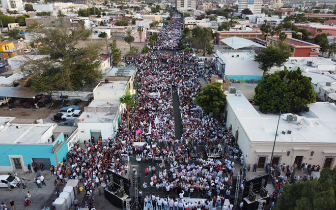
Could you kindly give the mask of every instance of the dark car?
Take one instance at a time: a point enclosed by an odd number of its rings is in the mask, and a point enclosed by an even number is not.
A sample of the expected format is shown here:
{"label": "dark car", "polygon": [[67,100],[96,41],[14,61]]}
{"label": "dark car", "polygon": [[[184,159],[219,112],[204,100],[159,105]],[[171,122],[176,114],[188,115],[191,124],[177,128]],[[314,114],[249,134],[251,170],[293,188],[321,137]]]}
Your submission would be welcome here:
{"label": "dark car", "polygon": [[64,119],[62,119],[63,113],[58,113],[54,115],[54,120],[57,121],[64,121]]}
{"label": "dark car", "polygon": [[41,99],[37,102],[37,106],[40,107],[45,107],[50,103],[51,103],[50,97],[45,97]]}
{"label": "dark car", "polygon": [[30,108],[34,106],[34,104],[33,100],[28,100],[24,102],[20,105],[25,108]]}
{"label": "dark car", "polygon": [[67,106],[73,105],[77,105],[82,101],[79,99],[73,99],[69,101],[68,101],[66,105]]}
{"label": "dark car", "polygon": [[74,120],[69,120],[62,122],[58,123],[59,126],[73,126],[74,124]]}

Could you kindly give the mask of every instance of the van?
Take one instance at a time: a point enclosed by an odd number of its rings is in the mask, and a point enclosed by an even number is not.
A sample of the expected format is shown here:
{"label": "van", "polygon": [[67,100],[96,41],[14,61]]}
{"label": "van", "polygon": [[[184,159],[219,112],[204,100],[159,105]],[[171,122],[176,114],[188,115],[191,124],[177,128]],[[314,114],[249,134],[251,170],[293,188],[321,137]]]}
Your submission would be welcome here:
{"label": "van", "polygon": [[49,97],[46,97],[41,99],[37,102],[37,106],[40,107],[46,107],[48,103],[49,104],[51,101]]}

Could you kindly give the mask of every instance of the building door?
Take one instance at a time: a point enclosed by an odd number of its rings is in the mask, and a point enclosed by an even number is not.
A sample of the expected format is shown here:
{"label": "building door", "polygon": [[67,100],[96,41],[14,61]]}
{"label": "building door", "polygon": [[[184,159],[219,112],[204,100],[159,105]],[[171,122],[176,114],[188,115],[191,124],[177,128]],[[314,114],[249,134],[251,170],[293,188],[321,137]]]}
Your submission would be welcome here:
{"label": "building door", "polygon": [[238,144],[239,131],[237,130],[236,132],[235,139]]}
{"label": "building door", "polygon": [[273,157],[272,164],[273,165],[277,165],[278,167],[279,163],[280,157]]}
{"label": "building door", "polygon": [[265,167],[266,157],[259,157],[258,164],[258,168],[264,168]]}
{"label": "building door", "polygon": [[[49,170],[51,166],[51,163],[49,158],[32,158],[32,161],[37,164],[37,170],[41,170],[40,165],[42,162],[44,170]],[[62,159],[60,160],[58,160],[58,162],[62,162],[64,160]]]}
{"label": "building door", "polygon": [[97,143],[99,139],[99,138],[101,135],[101,131],[99,130],[92,130],[90,131],[91,133],[91,137],[94,137],[95,142]]}
{"label": "building door", "polygon": [[325,158],[325,160],[323,168],[330,168],[332,164],[333,160],[333,158]]}
{"label": "building door", "polygon": [[298,167],[300,170],[303,158],[303,156],[296,156],[295,159],[294,163],[298,164],[297,165],[297,169]]}
{"label": "building door", "polygon": [[12,158],[15,168],[16,169],[22,169],[21,160],[21,158]]}

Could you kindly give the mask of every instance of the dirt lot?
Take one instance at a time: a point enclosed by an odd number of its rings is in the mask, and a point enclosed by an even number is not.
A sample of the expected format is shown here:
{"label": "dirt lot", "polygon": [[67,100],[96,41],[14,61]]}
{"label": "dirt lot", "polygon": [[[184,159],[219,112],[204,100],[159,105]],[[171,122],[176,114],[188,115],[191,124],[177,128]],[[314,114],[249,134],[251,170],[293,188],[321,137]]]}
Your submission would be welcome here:
{"label": "dirt lot", "polygon": [[[15,123],[35,123],[36,119],[44,119],[44,121],[49,123],[53,122],[52,117],[53,119],[53,115],[57,113],[62,106],[61,101],[54,101],[54,102],[53,106],[43,107],[39,109],[32,108],[28,109],[28,108],[15,107],[11,109],[7,106],[0,107],[0,116],[5,117],[16,117],[16,119],[12,122]],[[84,104],[85,105],[87,105],[87,102],[81,102],[79,105],[83,111]]]}
{"label": "dirt lot", "polygon": [[[129,44],[124,41],[123,38],[119,37],[115,37],[117,41],[117,47],[122,51],[123,55],[123,56],[127,54],[128,53],[130,48],[129,49]],[[107,44],[105,40],[92,40],[92,42],[94,42],[99,43],[102,47],[102,53],[107,53],[106,46]],[[77,42],[77,47],[82,47],[88,44],[89,43],[91,43],[91,39],[83,41],[83,40]],[[133,44],[131,45],[139,48],[139,52],[141,52],[141,51],[146,44],[147,43],[141,42],[143,43],[131,43]],[[113,38],[108,40],[108,43],[112,43]]]}

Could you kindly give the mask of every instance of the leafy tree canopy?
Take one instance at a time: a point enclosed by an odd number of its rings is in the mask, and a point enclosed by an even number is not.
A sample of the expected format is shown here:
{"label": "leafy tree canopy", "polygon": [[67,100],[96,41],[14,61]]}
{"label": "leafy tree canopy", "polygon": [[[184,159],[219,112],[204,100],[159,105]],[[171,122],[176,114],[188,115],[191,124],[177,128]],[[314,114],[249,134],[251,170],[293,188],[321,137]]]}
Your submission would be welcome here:
{"label": "leafy tree canopy", "polygon": [[259,64],[259,68],[264,71],[263,72],[263,77],[269,69],[274,66],[278,66],[280,67],[283,63],[287,61],[287,60],[292,54],[290,50],[288,45],[286,43],[278,42],[276,46],[270,45],[262,50],[257,54],[255,55],[255,59]]}
{"label": "leafy tree canopy", "polygon": [[255,94],[254,98],[255,104],[259,106],[260,111],[264,113],[277,112],[281,111],[283,113],[297,113],[303,111],[308,111],[309,109],[307,105],[316,101],[316,96],[311,83],[311,78],[302,75],[302,73],[300,69],[293,71],[289,71],[286,69],[282,71],[277,71],[273,74],[269,75],[266,75],[261,83],[259,83],[255,90]]}
{"label": "leafy tree canopy", "polygon": [[333,170],[326,168],[322,170],[320,178],[304,182],[298,182],[294,184],[284,186],[284,191],[279,198],[273,210],[332,210],[336,209],[335,198],[335,194],[336,172],[335,167]]}
{"label": "leafy tree canopy", "polygon": [[25,10],[25,11],[29,12],[30,11],[36,11],[33,9],[33,5],[31,4],[25,4],[24,8]]}
{"label": "leafy tree canopy", "polygon": [[243,14],[244,14],[248,15],[253,14],[251,10],[248,8],[247,8],[243,10],[242,13]]}
{"label": "leafy tree canopy", "polygon": [[77,40],[86,39],[90,34],[90,30],[83,29],[81,30],[73,31],[69,35],[69,29],[61,27],[54,29],[45,29],[42,27],[38,27],[33,30],[37,33],[33,43],[39,43],[39,52],[50,56],[38,61],[31,60],[30,64],[26,65],[25,71],[28,75],[28,80],[25,86],[31,86],[35,91],[42,92],[49,92],[57,90],[81,90],[85,85],[94,84],[101,78],[101,74],[98,69],[100,62],[98,58],[100,54],[100,45],[95,43],[91,43],[84,47],[76,47]]}
{"label": "leafy tree canopy", "polygon": [[221,111],[223,111],[226,101],[225,99],[226,97],[221,87],[223,85],[220,83],[211,83],[204,87],[203,87],[201,92],[197,93],[196,99],[195,101],[198,106],[202,107],[203,110],[208,113],[213,112],[217,114],[221,113]]}
{"label": "leafy tree canopy", "polygon": [[120,20],[116,22],[115,25],[118,26],[128,26],[128,24],[129,24],[127,20]]}

